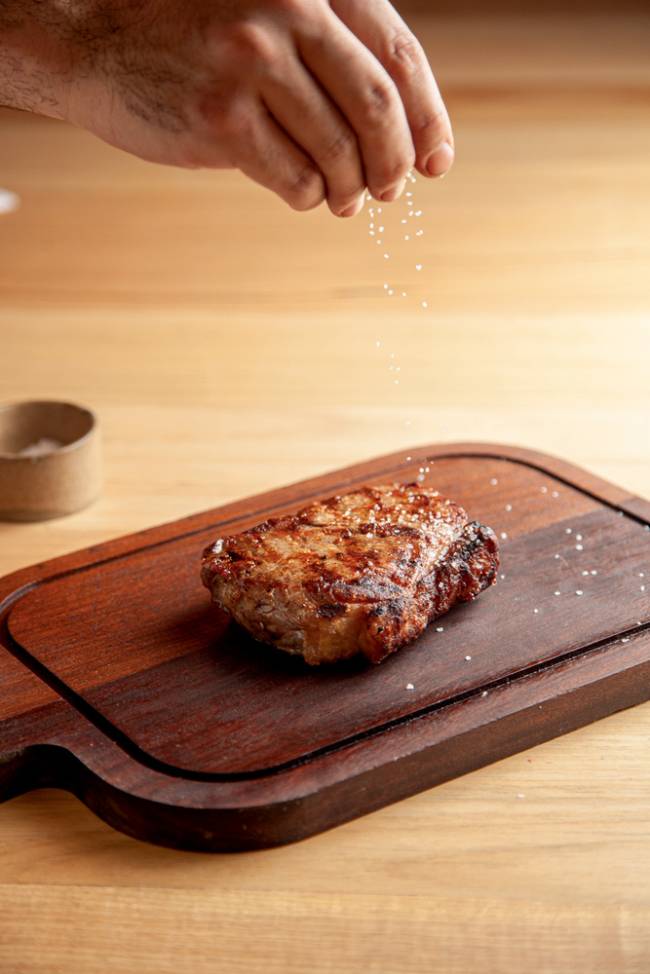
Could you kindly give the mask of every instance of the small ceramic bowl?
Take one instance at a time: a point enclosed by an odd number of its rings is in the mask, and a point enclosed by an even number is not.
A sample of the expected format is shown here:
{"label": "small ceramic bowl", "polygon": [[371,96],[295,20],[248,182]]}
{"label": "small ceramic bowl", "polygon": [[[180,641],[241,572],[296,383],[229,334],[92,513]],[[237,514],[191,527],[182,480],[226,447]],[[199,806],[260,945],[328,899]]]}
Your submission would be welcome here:
{"label": "small ceramic bowl", "polygon": [[96,500],[101,490],[100,438],[95,415],[87,409],[70,403],[53,401],[33,401],[0,406],[0,520],[35,521],[58,517],[80,510]]}

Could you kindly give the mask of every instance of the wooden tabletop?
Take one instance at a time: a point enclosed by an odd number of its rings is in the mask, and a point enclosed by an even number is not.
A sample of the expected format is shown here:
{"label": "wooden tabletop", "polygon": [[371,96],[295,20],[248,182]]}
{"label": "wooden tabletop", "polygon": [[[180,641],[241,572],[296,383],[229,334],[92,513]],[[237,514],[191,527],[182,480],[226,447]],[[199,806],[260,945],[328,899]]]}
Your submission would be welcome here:
{"label": "wooden tabletop", "polygon": [[[455,122],[459,160],[447,180],[413,186],[413,218],[403,202],[374,215],[386,248],[369,235],[367,213],[350,224],[321,211],[297,215],[238,175],[172,171],[133,160],[64,125],[9,113],[1,115],[0,182],[20,195],[21,209],[0,219],[0,395],[3,400],[54,397],[87,403],[100,413],[107,477],[101,501],[79,515],[38,525],[0,525],[0,574],[52,556],[381,453],[436,441],[480,439],[520,444],[557,454],[650,497],[650,169],[650,24],[647,13],[613,18],[418,17]],[[235,856],[187,854],[149,847],[114,832],[66,794],[41,791],[0,806],[0,967],[3,971],[165,974],[239,971],[398,974],[532,971],[536,974],[646,972],[650,965],[650,704],[628,711],[292,847]]]}

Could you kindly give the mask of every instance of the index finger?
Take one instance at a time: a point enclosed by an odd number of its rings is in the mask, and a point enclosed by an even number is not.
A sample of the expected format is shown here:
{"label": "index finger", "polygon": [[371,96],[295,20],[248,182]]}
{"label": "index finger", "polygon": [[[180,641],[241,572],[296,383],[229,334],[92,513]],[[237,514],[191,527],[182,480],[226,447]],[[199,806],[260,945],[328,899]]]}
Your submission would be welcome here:
{"label": "index finger", "polygon": [[331,0],[331,8],[346,25],[379,60],[398,88],[408,120],[416,153],[416,166],[423,175],[440,176],[447,172],[453,163],[454,143],[450,120],[432,71],[422,46],[388,0]]}

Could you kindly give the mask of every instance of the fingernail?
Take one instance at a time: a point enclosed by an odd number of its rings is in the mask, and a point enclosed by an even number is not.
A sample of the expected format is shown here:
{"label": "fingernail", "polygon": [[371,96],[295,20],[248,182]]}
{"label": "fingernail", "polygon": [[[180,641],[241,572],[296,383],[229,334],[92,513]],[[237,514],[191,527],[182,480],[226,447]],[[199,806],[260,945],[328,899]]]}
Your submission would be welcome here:
{"label": "fingernail", "polygon": [[402,180],[398,185],[383,193],[380,198],[382,202],[392,202],[398,199],[402,194],[405,188],[405,180]]}
{"label": "fingernail", "polygon": [[356,216],[363,208],[364,204],[364,195],[362,194],[355,202],[339,213],[339,216],[343,218],[348,218]]}
{"label": "fingernail", "polygon": [[446,174],[451,167],[454,160],[454,151],[449,143],[445,142],[429,157],[425,167],[428,174],[433,177],[440,177]]}

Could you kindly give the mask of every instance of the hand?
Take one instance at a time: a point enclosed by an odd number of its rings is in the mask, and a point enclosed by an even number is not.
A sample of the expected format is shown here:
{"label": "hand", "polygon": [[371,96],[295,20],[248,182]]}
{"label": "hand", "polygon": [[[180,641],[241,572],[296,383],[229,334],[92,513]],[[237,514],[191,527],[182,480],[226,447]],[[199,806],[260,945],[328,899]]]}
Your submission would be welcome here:
{"label": "hand", "polygon": [[[453,139],[448,117],[422,47],[387,0],[196,0],[188,5],[181,0],[80,0],[61,5],[51,1],[58,11],[69,10],[68,19],[59,33],[68,52],[51,100],[50,111],[95,133],[108,142],[147,160],[188,167],[237,168],[299,210],[311,209],[325,199],[334,214],[350,217],[360,210],[366,185],[375,198],[388,202],[400,196],[406,174],[415,165],[423,175],[442,175],[453,162]],[[42,10],[48,1],[9,0],[9,7],[22,4]]]}

